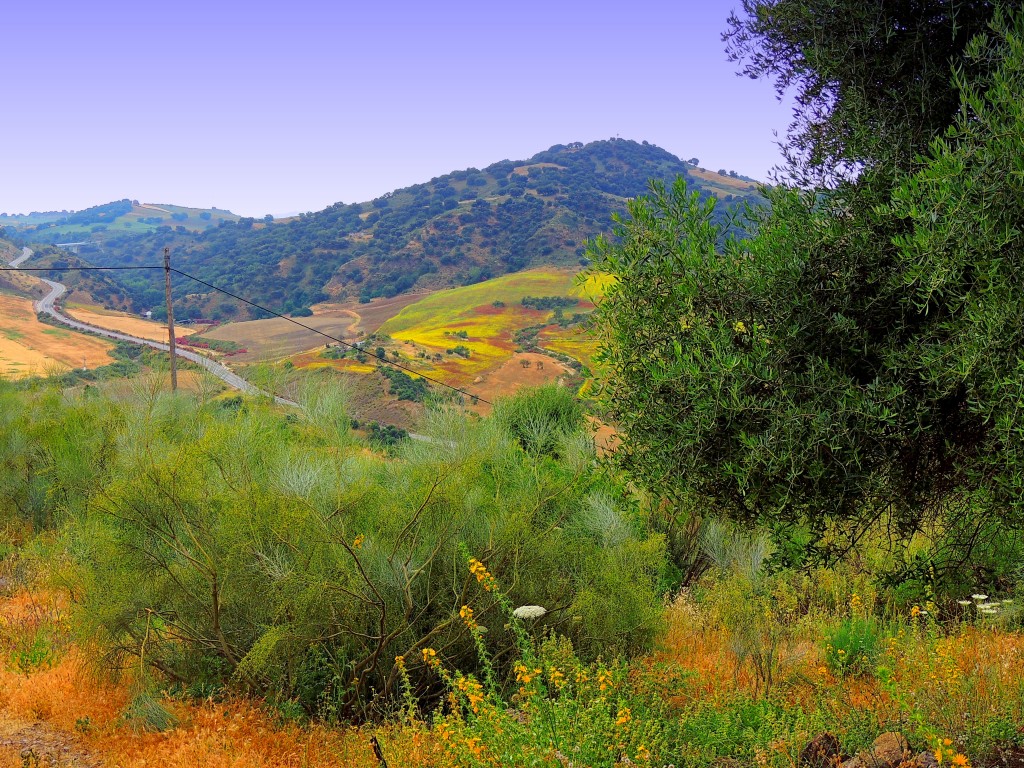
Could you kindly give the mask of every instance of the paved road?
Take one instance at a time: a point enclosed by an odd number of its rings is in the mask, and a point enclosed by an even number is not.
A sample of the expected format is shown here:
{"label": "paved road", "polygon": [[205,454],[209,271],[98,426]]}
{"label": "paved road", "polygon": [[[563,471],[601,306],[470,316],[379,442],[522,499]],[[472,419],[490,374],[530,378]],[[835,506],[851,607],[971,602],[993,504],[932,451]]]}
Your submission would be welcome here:
{"label": "paved road", "polygon": [[[114,340],[132,343],[149,347],[169,353],[169,344],[144,339],[86,324],[62,314],[55,306],[55,302],[67,292],[66,285],[43,278],[39,278],[51,289],[47,295],[35,303],[36,313],[45,313],[65,325],[78,330],[89,332]],[[194,352],[176,347],[176,356],[195,362],[233,388],[251,394],[267,394],[242,378],[223,365]],[[23,248],[22,255],[9,263],[13,268],[18,266],[34,254],[30,248]],[[426,442],[434,442],[433,438],[409,432],[410,439]],[[274,395],[275,403],[298,407],[296,402]]]}
{"label": "paved road", "polygon": [[[35,303],[36,313],[45,313],[61,323],[74,329],[93,333],[114,340],[127,342],[146,346],[169,353],[169,344],[143,339],[80,322],[63,314],[56,308],[55,302],[68,291],[65,285],[45,278],[39,278],[51,289],[47,295]],[[176,348],[176,355],[199,365],[235,389],[251,394],[266,394],[223,365],[192,351]],[[17,267],[33,255],[33,250],[23,247],[22,255],[9,263],[13,267]],[[292,401],[278,397],[274,397],[276,402],[287,405],[297,405]]]}
{"label": "paved road", "polygon": [[[74,329],[93,333],[113,340],[129,342],[168,352],[170,348],[168,344],[136,337],[80,322],[61,313],[54,305],[56,300],[66,293],[66,286],[47,279],[41,278],[51,289],[49,294],[35,303],[36,312],[48,314],[61,323]],[[260,390],[221,364],[192,351],[176,348],[176,355],[198,364],[233,388],[252,394],[263,394]],[[296,403],[280,398],[275,398],[278,402],[293,405]]]}
{"label": "paved road", "polygon": [[22,263],[29,258],[34,254],[33,250],[27,247],[23,247],[21,255],[10,262],[10,267],[18,267]]}

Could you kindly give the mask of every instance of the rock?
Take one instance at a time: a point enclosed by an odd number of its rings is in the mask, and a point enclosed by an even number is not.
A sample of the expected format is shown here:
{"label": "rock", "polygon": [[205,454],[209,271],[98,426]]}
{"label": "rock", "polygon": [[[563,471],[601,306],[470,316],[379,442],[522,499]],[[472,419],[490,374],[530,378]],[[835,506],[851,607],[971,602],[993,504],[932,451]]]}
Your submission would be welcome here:
{"label": "rock", "polygon": [[815,737],[804,747],[799,756],[799,765],[806,766],[810,768],[834,768],[844,762],[839,741],[837,737],[830,733],[824,732]]}
{"label": "rock", "polygon": [[895,732],[889,732],[881,735],[873,743],[870,749],[864,751],[842,764],[842,768],[897,768],[910,759],[911,753],[909,744],[903,735]]}
{"label": "rock", "polygon": [[939,764],[932,751],[923,751],[907,764],[909,768],[939,768]]}

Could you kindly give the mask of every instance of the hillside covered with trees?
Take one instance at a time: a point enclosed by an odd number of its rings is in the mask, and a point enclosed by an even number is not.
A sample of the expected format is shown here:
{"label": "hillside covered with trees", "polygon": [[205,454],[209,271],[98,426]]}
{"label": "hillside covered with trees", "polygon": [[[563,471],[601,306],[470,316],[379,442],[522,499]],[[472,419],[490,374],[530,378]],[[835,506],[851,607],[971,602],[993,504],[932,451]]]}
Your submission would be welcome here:
{"label": "hillside covered with trees", "polygon": [[[756,182],[745,177],[722,175],[720,187],[688,174],[694,166],[651,144],[617,140],[557,145],[524,161],[501,161],[482,170],[470,168],[403,189],[366,203],[338,204],[288,220],[244,218],[235,223],[227,222],[200,234],[168,226],[147,235],[106,236],[101,250],[82,253],[99,265],[153,264],[165,246],[171,248],[176,267],[281,312],[294,312],[329,298],[372,298],[446,286],[468,284],[541,264],[567,265],[580,263],[585,241],[603,230],[612,212],[624,212],[626,200],[647,192],[649,179],[685,178],[705,197],[729,189],[721,210],[759,200]],[[205,289],[180,280],[175,300],[181,316],[230,317],[245,310],[204,296]],[[162,289],[155,274],[119,275],[141,308],[162,305]]]}

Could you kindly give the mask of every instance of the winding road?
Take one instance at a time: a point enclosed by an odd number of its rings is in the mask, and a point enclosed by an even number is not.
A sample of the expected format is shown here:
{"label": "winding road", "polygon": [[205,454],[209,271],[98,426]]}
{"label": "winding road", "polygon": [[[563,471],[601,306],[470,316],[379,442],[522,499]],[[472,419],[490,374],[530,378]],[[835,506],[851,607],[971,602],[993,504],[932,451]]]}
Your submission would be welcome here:
{"label": "winding road", "polygon": [[[45,313],[62,324],[77,330],[88,332],[113,340],[127,342],[150,347],[165,352],[170,352],[168,344],[140,338],[84,323],[62,314],[56,305],[57,300],[67,292],[67,287],[63,284],[43,278],[38,278],[50,288],[50,292],[34,304],[36,313]],[[269,394],[256,387],[223,365],[199,354],[176,346],[176,355],[199,365],[234,389],[250,394],[269,396]],[[34,250],[24,247],[20,256],[10,262],[10,267],[18,267],[33,255]],[[277,404],[298,407],[298,403],[275,395],[274,400]],[[431,437],[409,432],[409,437],[414,440],[425,442],[435,442]]]}
{"label": "winding road", "polygon": [[[63,284],[43,278],[39,278],[51,289],[49,293],[34,304],[36,312],[47,314],[62,324],[77,330],[88,332],[113,340],[127,342],[150,347],[165,352],[170,352],[168,344],[136,337],[84,323],[64,315],[55,304],[67,291],[67,287]],[[234,389],[251,394],[266,394],[223,365],[192,351],[176,348],[176,355],[199,365]],[[10,262],[10,266],[17,267],[33,255],[33,250],[23,247],[21,256]],[[297,405],[292,401],[275,396],[275,402],[286,405]]]}

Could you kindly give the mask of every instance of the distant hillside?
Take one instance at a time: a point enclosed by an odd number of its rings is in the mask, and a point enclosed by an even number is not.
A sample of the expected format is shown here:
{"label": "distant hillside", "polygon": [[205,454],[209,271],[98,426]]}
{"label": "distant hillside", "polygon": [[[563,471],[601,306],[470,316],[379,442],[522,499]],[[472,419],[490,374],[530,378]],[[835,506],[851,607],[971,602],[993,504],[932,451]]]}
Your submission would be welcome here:
{"label": "distant hillside", "polygon": [[[742,177],[705,173],[654,145],[619,139],[582,144],[557,145],[524,161],[501,161],[482,170],[470,168],[397,191],[366,203],[333,205],[322,211],[282,221],[244,218],[195,235],[166,226],[140,237],[109,230],[100,251],[83,255],[101,265],[153,264],[165,246],[172,248],[176,267],[280,311],[295,312],[327,299],[370,298],[477,282],[537,265],[579,265],[585,240],[610,228],[612,212],[623,211],[626,199],[645,193],[651,178],[670,182],[681,175],[701,194],[720,196],[728,205],[758,200],[755,183]],[[179,279],[174,300],[182,317],[239,317],[246,311]],[[158,275],[122,273],[118,276],[130,289],[137,306],[153,307],[161,304]]]}
{"label": "distant hillside", "polygon": [[161,227],[181,227],[190,232],[198,232],[218,225],[222,221],[236,221],[239,217],[227,211],[216,209],[202,209],[162,204],[146,204],[125,199],[77,211],[37,212],[26,214],[14,214],[0,213],[0,226],[15,231],[22,239],[45,243],[55,243],[69,240],[102,243],[113,234],[142,234],[152,232]]}
{"label": "distant hillside", "polygon": [[133,308],[131,299],[125,289],[115,278],[112,273],[100,271],[77,271],[74,267],[90,266],[89,262],[80,257],[51,246],[37,247],[31,262],[25,265],[37,268],[50,267],[53,271],[34,274],[65,284],[68,290],[66,300],[98,305],[111,310],[129,310]]}

